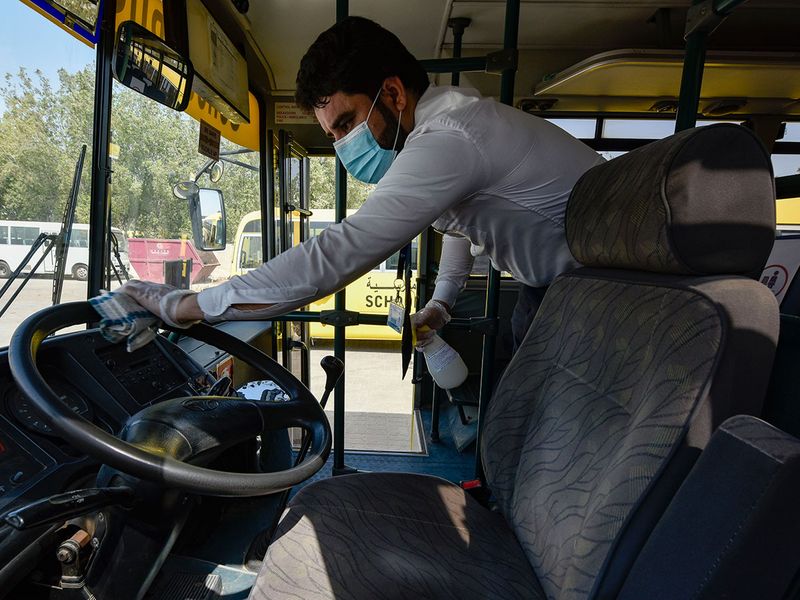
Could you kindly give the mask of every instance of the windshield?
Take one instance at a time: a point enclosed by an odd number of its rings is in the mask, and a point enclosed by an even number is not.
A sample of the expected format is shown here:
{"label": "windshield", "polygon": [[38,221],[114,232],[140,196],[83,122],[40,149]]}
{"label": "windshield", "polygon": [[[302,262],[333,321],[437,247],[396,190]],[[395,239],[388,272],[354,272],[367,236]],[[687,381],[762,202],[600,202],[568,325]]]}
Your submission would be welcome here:
{"label": "windshield", "polygon": [[[7,287],[0,300],[0,346],[7,345],[16,326],[34,311],[51,305],[53,296],[53,274],[56,268],[54,252],[46,252],[53,239],[47,235],[60,233],[82,145],[87,146],[77,197],[76,209],[70,220],[74,223],[65,260],[65,280],[61,297],[63,302],[85,299],[87,292],[90,176],[95,69],[95,52],[18,1],[3,4],[4,17],[0,22],[0,38],[4,43],[0,55],[0,214],[0,289]],[[19,269],[20,277],[12,281],[10,275]],[[15,294],[13,304],[5,308]],[[22,282],[30,274],[27,284]]]}
{"label": "windshield", "polygon": [[[0,288],[8,287],[0,299],[0,346],[6,346],[18,324],[32,312],[53,304],[53,277],[58,268],[54,251],[50,249],[62,227],[81,148],[86,145],[75,209],[68,219],[73,225],[64,265],[65,276],[61,301],[86,300],[89,269],[90,207],[95,67],[94,52],[22,4],[10,3],[6,9],[10,18],[0,22],[0,38],[13,42],[14,52],[3,53],[0,92]],[[216,184],[209,179],[215,162],[198,153],[199,122],[186,114],[167,108],[115,82],[112,94],[109,195],[111,228],[108,232],[108,267],[103,286],[112,290],[131,277],[198,290],[230,277],[233,265],[233,243],[242,216],[259,210],[258,152],[222,139],[220,150],[223,169],[215,169]],[[225,200],[226,248],[212,253],[195,246],[187,201],[173,196],[173,186],[187,181],[222,191]],[[260,237],[250,250],[251,262],[256,267],[261,261]]]}
{"label": "windshield", "polygon": [[[113,88],[112,120],[113,142],[118,148],[118,157],[114,161],[111,200],[111,223],[125,234],[130,262],[139,279],[199,290],[230,277],[234,238],[242,217],[248,213],[260,220],[258,153],[222,139],[219,156],[224,168],[218,181],[211,182],[212,162],[197,151],[201,125],[192,117],[163,106],[115,82]],[[194,238],[187,198],[176,197],[173,187],[189,182],[199,186],[198,198],[202,210],[208,211],[208,197],[204,189],[221,190],[224,199],[226,223],[225,248],[218,251],[203,251]],[[260,262],[261,257],[249,252],[253,259]]]}

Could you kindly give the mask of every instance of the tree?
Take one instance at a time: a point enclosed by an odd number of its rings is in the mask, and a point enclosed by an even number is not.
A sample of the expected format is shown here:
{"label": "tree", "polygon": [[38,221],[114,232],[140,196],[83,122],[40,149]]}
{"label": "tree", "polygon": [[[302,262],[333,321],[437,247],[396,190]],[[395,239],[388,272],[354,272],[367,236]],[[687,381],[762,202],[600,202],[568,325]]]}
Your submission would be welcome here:
{"label": "tree", "polygon": [[[76,222],[88,222],[94,91],[94,64],[77,72],[58,71],[58,83],[52,83],[39,71],[30,73],[22,67],[16,75],[6,74],[0,93],[6,109],[0,117],[0,219],[59,221],[67,200],[80,144],[89,146],[80,187]],[[111,118],[112,142],[119,146],[119,157],[113,161],[110,188],[112,223],[133,237],[177,238],[192,235],[186,202],[172,195],[173,186],[180,181],[193,180],[206,159],[197,152],[199,124],[187,115],[167,108],[115,82]],[[237,226],[243,215],[259,208],[259,174],[249,169],[228,164],[223,177],[217,184],[211,184],[203,174],[198,184],[221,189],[225,197],[228,222],[228,241],[233,241]],[[334,208],[334,158],[313,156],[310,160],[310,205],[312,209]],[[360,207],[373,187],[349,178],[347,208]],[[258,153],[236,154],[236,160],[258,167]],[[223,140],[222,150],[239,149],[235,145]]]}
{"label": "tree", "polygon": [[119,146],[119,157],[113,164],[111,199],[112,223],[136,237],[150,237],[174,239],[191,234],[186,202],[175,198],[171,192],[176,183],[193,177],[192,169],[198,162],[197,145],[198,125],[186,115],[162,106],[133,91],[115,83],[111,125],[113,142]]}
{"label": "tree", "polygon": [[[22,67],[16,76],[7,74],[0,92],[7,108],[0,122],[0,218],[27,220],[59,220],[70,188],[75,163],[81,143],[91,144],[91,111],[86,121],[59,100],[59,93],[53,90],[48,80],[38,70],[32,76]],[[79,212],[88,213],[88,179],[85,169],[82,190],[79,199]],[[73,95],[80,92],[80,85],[73,88]],[[67,73],[59,72],[62,84]],[[86,164],[91,164],[89,153]]]}
{"label": "tree", "polygon": [[[310,158],[310,209],[333,209],[335,200],[335,157],[316,156]],[[359,181],[348,175],[347,204],[347,209],[357,209],[363,204],[370,192],[374,189],[374,185],[366,184]]]}

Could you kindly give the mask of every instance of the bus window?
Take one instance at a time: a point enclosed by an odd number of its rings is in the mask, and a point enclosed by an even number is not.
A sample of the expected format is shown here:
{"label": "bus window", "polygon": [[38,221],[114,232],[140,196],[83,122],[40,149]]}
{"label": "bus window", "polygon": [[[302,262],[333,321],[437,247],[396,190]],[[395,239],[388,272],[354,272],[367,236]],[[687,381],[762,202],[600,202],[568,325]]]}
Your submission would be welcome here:
{"label": "bus window", "polygon": [[263,263],[262,242],[261,236],[246,236],[242,238],[241,247],[239,251],[239,263],[242,270],[255,269]]}
{"label": "bus window", "polygon": [[660,139],[668,136],[675,132],[675,122],[670,119],[607,119],[603,121],[603,129],[602,134],[604,138],[641,139]]}
{"label": "bus window", "polygon": [[244,226],[243,231],[245,233],[251,233],[256,232],[261,233],[261,224],[260,217],[256,219],[248,220]]}
{"label": "bus window", "polygon": [[39,227],[17,226],[11,226],[10,231],[11,245],[18,245],[31,246],[38,236],[40,232]]}
{"label": "bus window", "polygon": [[596,119],[576,119],[560,118],[548,118],[547,120],[557,126],[566,131],[575,137],[580,138],[592,138],[595,136],[596,124]]}
{"label": "bus window", "polygon": [[88,230],[77,230],[73,228],[70,237],[70,247],[79,248],[88,248]]}
{"label": "bus window", "polygon": [[313,237],[317,235],[333,223],[333,221],[318,221],[312,216],[309,223],[309,237]]}
{"label": "bus window", "polygon": [[786,127],[783,138],[779,141],[786,142],[800,142],[800,122],[786,122]]}
{"label": "bus window", "polygon": [[777,177],[800,174],[800,154],[774,154],[771,156],[775,177]]}
{"label": "bus window", "polygon": [[9,243],[8,236],[8,226],[3,225],[1,226],[0,227],[0,244],[6,245]]}
{"label": "bus window", "polygon": [[[398,266],[399,258],[400,253],[398,252],[389,257],[385,262],[385,269],[396,273],[396,270]],[[416,239],[412,244],[411,248],[410,263],[415,270],[417,267],[417,257],[418,251]]]}

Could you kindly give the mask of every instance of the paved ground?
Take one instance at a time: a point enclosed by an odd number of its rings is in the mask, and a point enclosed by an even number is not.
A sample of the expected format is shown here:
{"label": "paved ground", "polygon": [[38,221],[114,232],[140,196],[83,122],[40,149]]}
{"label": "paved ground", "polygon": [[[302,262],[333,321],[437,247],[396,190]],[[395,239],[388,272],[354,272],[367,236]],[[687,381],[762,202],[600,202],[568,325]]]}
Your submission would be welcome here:
{"label": "paved ground", "polygon": [[[0,318],[0,347],[8,345],[11,337],[17,326],[28,316],[41,309],[51,305],[53,279],[48,278],[32,278],[24,287],[9,309]],[[66,279],[64,283],[62,294],[62,302],[67,302],[86,299],[87,283]],[[0,310],[20,287],[22,279],[17,279],[0,299]],[[6,283],[7,279],[0,279],[0,288]]]}
{"label": "paved ground", "polygon": [[[413,387],[411,383],[412,364],[405,379],[401,380],[401,358],[399,344],[383,343],[349,342],[347,347],[345,374],[346,396],[345,443],[347,450],[380,450],[396,452],[422,452],[418,432],[418,424],[413,409]],[[325,373],[318,366],[322,357],[332,353],[332,343],[319,341],[312,349],[311,389],[319,396],[324,388]],[[333,397],[327,405],[331,422],[333,418]]]}
{"label": "paved ground", "polygon": [[[399,344],[382,342],[354,342],[348,344],[346,363],[346,448],[354,450],[383,450],[397,452],[421,452],[416,419],[413,412],[413,387],[411,383],[411,368],[405,380],[401,380],[401,363]],[[6,346],[17,326],[31,313],[51,305],[52,279],[36,278],[29,281],[7,312],[0,319],[0,346]],[[319,341],[312,349],[311,389],[319,398],[324,387],[324,373],[319,366],[320,359],[327,354],[332,354],[332,344],[328,341]],[[86,282],[65,280],[61,302],[86,299]],[[19,286],[18,281],[0,298],[0,309]],[[332,420],[333,397],[327,406]],[[0,280],[1,285],[7,280]]]}

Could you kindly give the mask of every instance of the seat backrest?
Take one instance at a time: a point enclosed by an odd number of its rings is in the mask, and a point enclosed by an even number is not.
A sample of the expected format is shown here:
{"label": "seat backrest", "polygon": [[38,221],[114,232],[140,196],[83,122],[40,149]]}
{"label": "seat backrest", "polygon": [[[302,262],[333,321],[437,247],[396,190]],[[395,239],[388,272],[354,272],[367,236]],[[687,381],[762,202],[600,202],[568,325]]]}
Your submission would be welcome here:
{"label": "seat backrest", "polygon": [[800,521],[795,517],[800,503],[800,440],[754,417],[739,415],[725,421],[715,434],[675,496],[645,545],[628,577],[618,600],[670,600],[676,598],[699,600],[774,600],[798,597],[798,570],[800,566]]}
{"label": "seat backrest", "polygon": [[554,280],[523,343],[498,386],[484,419],[481,453],[487,479],[502,512],[520,542],[548,598],[610,598],[616,596],[632,563],[664,508],[715,428],[733,414],[760,412],[778,333],[778,307],[770,290],[747,276],[761,271],[774,239],[774,187],[769,157],[752,133],[739,126],[720,125],[685,131],[591,169],[576,183],[567,208],[566,230],[571,252],[585,267]]}

